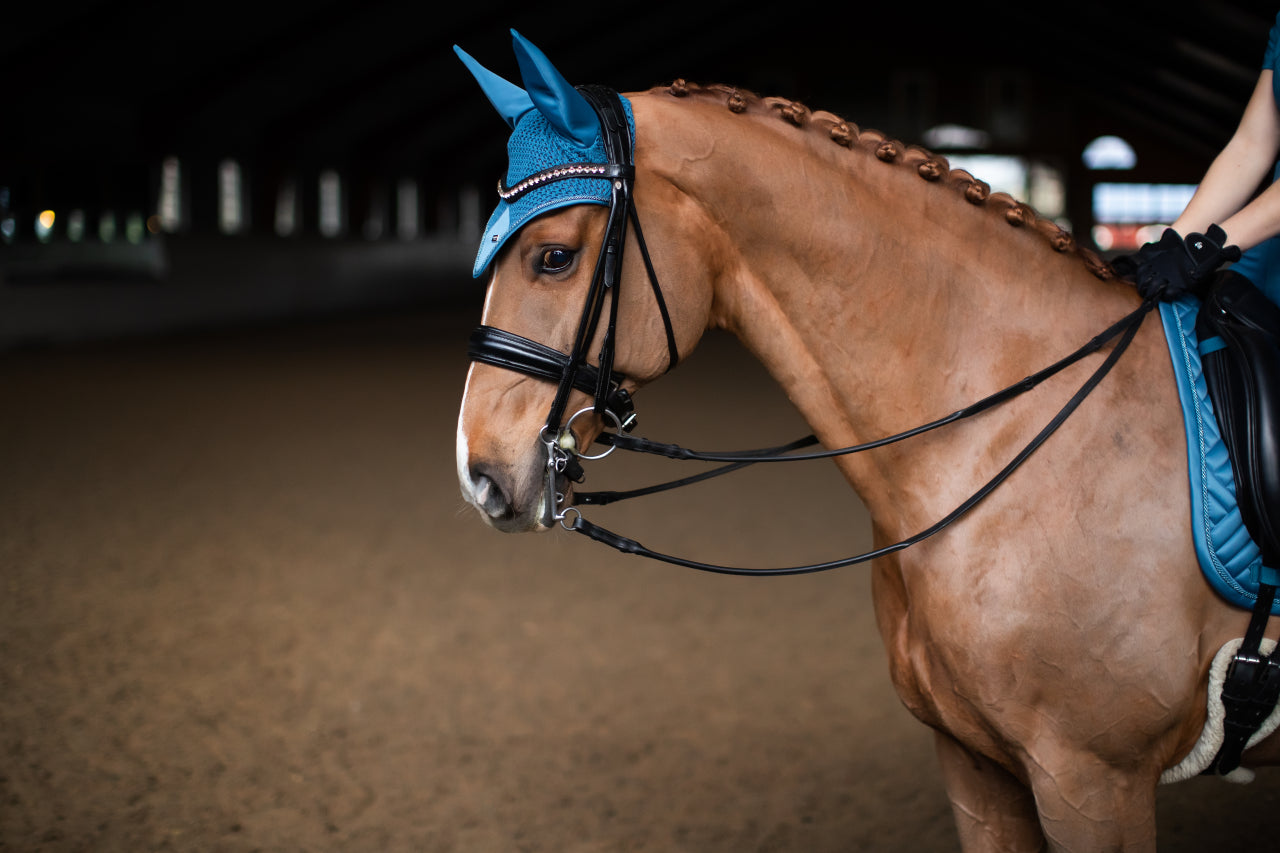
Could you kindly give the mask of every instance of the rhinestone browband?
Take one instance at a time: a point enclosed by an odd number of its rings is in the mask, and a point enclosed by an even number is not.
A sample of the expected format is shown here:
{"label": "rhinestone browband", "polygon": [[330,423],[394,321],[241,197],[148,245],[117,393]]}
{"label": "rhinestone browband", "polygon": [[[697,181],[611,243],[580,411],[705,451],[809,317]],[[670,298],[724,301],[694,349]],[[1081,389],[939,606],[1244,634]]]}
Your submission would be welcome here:
{"label": "rhinestone browband", "polygon": [[522,180],[512,187],[506,187],[503,179],[499,179],[497,187],[498,194],[501,200],[509,202],[539,187],[559,180],[579,178],[603,178],[607,179],[631,177],[635,170],[631,167],[586,163],[580,163],[555,167],[541,171]]}

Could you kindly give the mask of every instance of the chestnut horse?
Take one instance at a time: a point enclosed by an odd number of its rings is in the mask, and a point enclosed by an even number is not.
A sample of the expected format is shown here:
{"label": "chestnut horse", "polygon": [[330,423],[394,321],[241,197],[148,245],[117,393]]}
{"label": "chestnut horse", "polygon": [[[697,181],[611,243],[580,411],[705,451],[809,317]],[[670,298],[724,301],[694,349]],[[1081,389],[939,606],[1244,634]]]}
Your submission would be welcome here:
{"label": "chestnut horse", "polygon": [[[1170,358],[1158,319],[1149,317],[1115,368],[1045,445],[975,509],[938,535],[872,562],[874,604],[896,691],[912,713],[936,732],[937,749],[964,850],[1155,850],[1155,786],[1195,746],[1206,719],[1207,672],[1218,648],[1243,634],[1250,614],[1223,601],[1206,585],[1192,547],[1185,439]],[[852,445],[890,435],[959,409],[1070,353],[1140,304],[1134,290],[1056,226],[933,155],[792,102],[681,82],[625,96],[634,117],[635,203],[680,358],[688,358],[707,329],[728,329],[764,364],[827,448]],[[1007,464],[1082,385],[1106,354],[1105,348],[1002,406],[921,437],[836,461],[870,513],[877,546],[897,542],[933,525]],[[547,445],[540,436],[557,384],[482,362],[471,365],[458,422],[458,465],[462,491],[489,524],[505,532],[547,529],[557,499],[546,475]],[[610,211],[603,203],[561,204],[520,224],[492,259],[482,323],[570,352]],[[632,392],[668,370],[668,331],[633,232],[628,237],[617,316],[616,367]],[[1245,754],[1245,765],[1277,763],[1280,739],[1271,736]],[[586,448],[606,425],[590,414],[573,422],[578,447]],[[591,395],[574,390],[567,412],[591,406]]]}

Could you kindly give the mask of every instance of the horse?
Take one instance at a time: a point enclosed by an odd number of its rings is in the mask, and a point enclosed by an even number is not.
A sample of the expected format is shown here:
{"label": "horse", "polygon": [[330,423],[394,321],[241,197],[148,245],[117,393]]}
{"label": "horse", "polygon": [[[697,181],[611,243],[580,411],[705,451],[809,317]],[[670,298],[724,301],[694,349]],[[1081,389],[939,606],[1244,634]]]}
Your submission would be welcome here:
{"label": "horse", "polygon": [[[1055,362],[1142,303],[1133,286],[1055,224],[937,155],[800,103],[725,86],[677,82],[623,95],[634,127],[634,207],[646,249],[633,228],[625,237],[616,306],[616,323],[589,324],[590,352],[616,331],[611,360],[630,396],[691,356],[708,329],[727,329],[760,361],[827,448],[860,444],[925,423],[1017,382],[1032,368]],[[1168,348],[1157,321],[1139,326],[1122,358],[1044,445],[971,511],[936,535],[870,562],[874,608],[894,687],[910,713],[934,731],[938,758],[963,850],[1155,850],[1155,791],[1162,774],[1192,752],[1205,725],[1209,667],[1220,647],[1243,634],[1250,614],[1213,593],[1198,568],[1190,530],[1186,444]],[[870,514],[876,546],[897,542],[936,522],[998,472],[1077,391],[1117,344],[1112,341],[1024,393],[976,417],[835,462]],[[559,390],[555,380],[476,359],[469,368],[458,421],[457,465],[462,493],[490,526],[506,532],[550,530],[573,481],[548,475],[547,413],[562,390],[571,446],[584,449],[617,427],[582,385]],[[604,245],[612,209],[598,198],[551,207],[518,224],[476,268],[488,276],[482,323],[569,353],[583,350],[582,304]],[[1271,735],[1245,752],[1247,767],[1280,762],[1280,738]],[[529,94],[545,91],[527,46],[517,51]]]}

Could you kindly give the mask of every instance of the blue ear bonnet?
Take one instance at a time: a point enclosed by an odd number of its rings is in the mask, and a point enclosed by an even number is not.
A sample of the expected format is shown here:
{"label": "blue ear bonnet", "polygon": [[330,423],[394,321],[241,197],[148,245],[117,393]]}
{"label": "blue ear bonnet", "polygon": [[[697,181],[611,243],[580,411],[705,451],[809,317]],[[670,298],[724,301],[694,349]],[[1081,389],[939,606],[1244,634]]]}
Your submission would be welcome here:
{"label": "blue ear bonnet", "polygon": [[[564,179],[528,192],[511,202],[499,201],[485,228],[473,270],[473,276],[479,278],[507,239],[532,218],[565,206],[586,203],[609,205],[611,198],[610,180],[597,179]],[[506,186],[513,187],[520,181],[545,169],[576,163],[609,164],[603,142],[598,134],[592,147],[584,148],[557,133],[548,120],[535,109],[521,116],[507,144],[509,164],[505,180]],[[622,97],[622,102],[634,144],[635,132],[634,119],[629,101]]]}
{"label": "blue ear bonnet", "polygon": [[[514,43],[528,92],[486,71],[459,49],[455,48],[503,118],[513,128],[508,144],[508,168],[504,183],[510,188],[534,174],[556,167],[580,163],[609,164],[598,122],[588,103],[559,74],[541,52],[513,31]],[[566,206],[585,203],[607,205],[611,203],[611,181],[599,178],[568,178],[545,184],[507,201],[500,200],[486,226],[473,268],[473,277],[480,278],[506,241],[532,218]],[[621,99],[634,148],[635,128],[631,105],[625,97]]]}

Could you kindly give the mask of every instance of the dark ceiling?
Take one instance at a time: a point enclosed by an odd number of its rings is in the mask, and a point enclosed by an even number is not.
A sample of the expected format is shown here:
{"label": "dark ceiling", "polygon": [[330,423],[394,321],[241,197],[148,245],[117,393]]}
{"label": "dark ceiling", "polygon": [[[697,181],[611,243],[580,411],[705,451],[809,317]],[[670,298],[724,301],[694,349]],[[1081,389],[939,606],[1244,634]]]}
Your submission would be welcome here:
{"label": "dark ceiling", "polygon": [[503,76],[517,76],[507,28],[514,27],[544,49],[570,80],[636,90],[682,77],[701,82],[723,82],[797,99],[913,142],[933,122],[1010,123],[996,146],[1077,162],[1080,141],[1098,132],[1116,132],[1157,153],[1146,161],[1166,179],[1194,181],[1233,128],[1255,82],[1275,7],[1259,2],[1030,4],[956,3],[941,6],[796,0],[764,6],[713,0],[634,3],[617,12],[600,3],[453,2],[430,12],[432,4],[315,0],[307,5],[236,1],[198,6],[169,2],[108,3],[67,0],[0,27],[0,67],[5,70],[4,114],[0,126],[0,186],[11,186],[14,205],[103,204],[151,192],[158,161],[173,154],[195,165],[235,156],[264,183],[281,174],[334,166],[359,179],[415,176],[428,196],[447,197],[465,183],[489,186],[503,162],[505,129],[451,51],[455,42]]}

